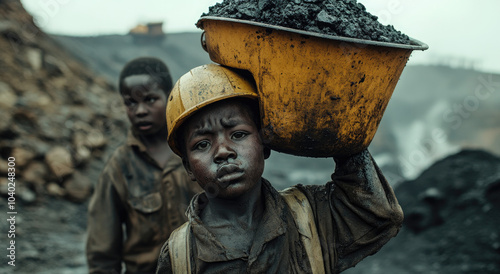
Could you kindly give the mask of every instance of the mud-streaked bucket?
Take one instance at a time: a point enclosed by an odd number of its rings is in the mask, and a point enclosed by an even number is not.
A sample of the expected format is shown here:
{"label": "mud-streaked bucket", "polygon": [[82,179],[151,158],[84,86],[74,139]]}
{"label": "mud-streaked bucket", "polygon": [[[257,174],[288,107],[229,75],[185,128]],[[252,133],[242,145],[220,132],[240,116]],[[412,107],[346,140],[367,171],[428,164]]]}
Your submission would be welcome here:
{"label": "mud-streaked bucket", "polygon": [[265,143],[273,150],[301,156],[318,157],[344,156],[361,151],[369,145],[375,134],[384,112],[401,74],[413,50],[426,50],[428,45],[411,38],[411,45],[397,44],[325,35],[249,21],[217,17],[202,17],[198,22],[198,26],[204,30],[202,42],[212,61],[227,66],[250,71],[255,79],[259,93],[262,128]]}

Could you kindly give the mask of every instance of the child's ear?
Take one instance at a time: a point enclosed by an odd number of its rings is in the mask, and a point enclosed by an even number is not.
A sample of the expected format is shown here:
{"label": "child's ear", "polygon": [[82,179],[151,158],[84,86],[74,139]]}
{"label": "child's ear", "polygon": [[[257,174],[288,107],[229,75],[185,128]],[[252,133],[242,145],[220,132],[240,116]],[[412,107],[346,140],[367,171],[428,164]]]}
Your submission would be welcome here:
{"label": "child's ear", "polygon": [[188,175],[192,181],[196,181],[196,178],[195,178],[188,161],[184,158],[182,158],[182,162],[184,167],[187,172]]}
{"label": "child's ear", "polygon": [[266,147],[265,145],[264,148],[264,159],[268,159],[270,157],[271,153],[271,152],[270,148]]}

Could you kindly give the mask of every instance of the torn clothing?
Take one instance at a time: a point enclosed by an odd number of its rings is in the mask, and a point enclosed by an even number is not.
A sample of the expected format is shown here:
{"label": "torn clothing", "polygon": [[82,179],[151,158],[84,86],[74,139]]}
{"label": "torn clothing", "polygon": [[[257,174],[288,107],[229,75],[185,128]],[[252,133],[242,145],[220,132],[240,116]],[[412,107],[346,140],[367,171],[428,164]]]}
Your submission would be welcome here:
{"label": "torn clothing", "polygon": [[[367,150],[350,158],[337,161],[336,171],[332,176],[332,181],[324,185],[309,186],[297,185],[296,187],[306,195],[312,209],[321,245],[325,273],[338,273],[355,265],[364,258],[377,252],[388,240],[396,235],[402,224],[403,214],[392,189],[374,163]],[[283,198],[271,185],[267,180],[263,179],[262,194],[265,210],[253,242],[250,251],[229,249],[225,247],[202,221],[200,217],[206,197],[204,193],[198,194],[191,202],[188,212],[191,240],[190,244],[191,273],[311,273],[311,267],[292,215]],[[162,248],[156,273],[172,273],[168,242]]]}
{"label": "torn clothing", "polygon": [[191,198],[201,190],[197,183],[190,180],[183,167],[180,159],[175,154],[170,158],[163,169],[148,153],[145,146],[131,131],[127,139],[127,143],[119,147],[113,154],[106,164],[97,184],[89,205],[88,222],[88,236],[86,248],[87,259],[90,273],[121,273],[121,266],[123,261],[126,267],[126,273],[154,273],[161,246],[168,238],[171,232],[187,220],[185,213]]}

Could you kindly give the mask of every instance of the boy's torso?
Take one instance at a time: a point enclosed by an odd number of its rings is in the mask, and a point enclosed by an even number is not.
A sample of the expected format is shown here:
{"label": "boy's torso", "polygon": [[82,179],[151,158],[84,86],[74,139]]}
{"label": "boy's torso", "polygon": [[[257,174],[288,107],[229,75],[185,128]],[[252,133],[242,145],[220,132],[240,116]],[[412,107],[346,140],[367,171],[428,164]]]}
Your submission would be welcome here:
{"label": "boy's torso", "polygon": [[[311,268],[308,257],[293,217],[285,202],[278,192],[266,181],[263,187],[267,189],[263,191],[266,209],[259,228],[253,234],[253,243],[248,253],[245,249],[229,248],[225,247],[211,232],[198,221],[193,211],[202,210],[198,208],[190,208],[190,215],[196,219],[189,223],[192,229],[193,249],[193,258],[197,258],[193,272],[215,273],[311,273]],[[197,197],[193,201],[192,205],[196,204]]]}
{"label": "boy's torso", "polygon": [[161,169],[141,147],[132,145],[129,143],[119,147],[106,166],[114,167],[107,170],[115,174],[108,177],[113,179],[112,183],[119,195],[124,212],[124,220],[126,227],[126,238],[123,245],[122,255],[127,267],[127,271],[142,270],[146,265],[151,265],[150,270],[154,270],[161,246],[169,236],[172,231],[187,220],[184,213],[188,206],[190,199],[194,193],[190,191],[189,186],[181,186],[191,182],[183,169],[181,159],[174,155],[167,163],[164,169]]}

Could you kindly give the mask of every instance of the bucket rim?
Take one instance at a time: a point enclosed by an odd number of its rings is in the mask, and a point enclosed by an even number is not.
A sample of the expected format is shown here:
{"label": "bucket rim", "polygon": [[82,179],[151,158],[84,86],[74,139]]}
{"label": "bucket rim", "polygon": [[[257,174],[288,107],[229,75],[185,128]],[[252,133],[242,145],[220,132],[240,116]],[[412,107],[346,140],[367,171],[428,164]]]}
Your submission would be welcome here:
{"label": "bucket rim", "polygon": [[208,21],[225,21],[257,26],[260,27],[267,28],[309,36],[317,37],[325,39],[334,40],[353,43],[358,44],[397,48],[415,50],[426,50],[430,47],[426,44],[414,38],[409,37],[411,45],[407,44],[402,44],[369,40],[324,34],[296,29],[274,25],[258,22],[247,20],[237,19],[224,17],[208,16],[201,16],[196,25],[198,28],[203,29],[203,22]]}

